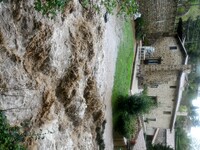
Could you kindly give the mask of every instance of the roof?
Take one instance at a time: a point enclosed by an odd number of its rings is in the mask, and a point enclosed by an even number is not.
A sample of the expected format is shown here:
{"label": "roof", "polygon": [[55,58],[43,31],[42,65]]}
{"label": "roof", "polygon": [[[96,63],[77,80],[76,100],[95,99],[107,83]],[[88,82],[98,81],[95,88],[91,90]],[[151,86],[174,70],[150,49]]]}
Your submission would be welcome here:
{"label": "roof", "polygon": [[[182,98],[182,94],[184,90],[185,80],[187,78],[187,74],[186,73],[182,71],[180,75],[179,85],[178,87],[177,98],[175,102],[175,107],[174,109],[172,118],[170,126],[170,129],[171,133],[174,128],[175,123],[177,114],[180,104]],[[180,46],[185,57],[185,59],[183,63],[185,65],[189,64],[188,63],[188,55],[185,47],[179,36],[177,36],[178,42]]]}

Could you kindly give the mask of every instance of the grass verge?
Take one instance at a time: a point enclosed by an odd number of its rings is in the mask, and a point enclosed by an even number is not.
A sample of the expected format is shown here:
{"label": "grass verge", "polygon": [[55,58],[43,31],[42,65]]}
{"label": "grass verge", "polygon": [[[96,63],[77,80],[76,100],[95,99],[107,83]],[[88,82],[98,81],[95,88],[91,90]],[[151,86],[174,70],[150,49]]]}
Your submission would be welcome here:
{"label": "grass verge", "polygon": [[123,36],[120,43],[119,47],[118,56],[116,64],[116,68],[114,80],[114,85],[112,94],[112,98],[113,116],[113,124],[115,125],[116,120],[117,116],[116,110],[116,106],[119,96],[128,96],[130,88],[131,82],[132,71],[132,67],[134,56],[134,40],[133,35],[134,35],[131,21],[127,21],[124,23],[123,30]]}

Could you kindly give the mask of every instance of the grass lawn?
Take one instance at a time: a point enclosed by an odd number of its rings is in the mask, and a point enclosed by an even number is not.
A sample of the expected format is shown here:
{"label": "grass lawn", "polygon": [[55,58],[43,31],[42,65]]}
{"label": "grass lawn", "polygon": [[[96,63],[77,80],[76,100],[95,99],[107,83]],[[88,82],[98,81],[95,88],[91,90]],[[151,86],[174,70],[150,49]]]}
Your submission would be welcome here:
{"label": "grass lawn", "polygon": [[115,111],[117,101],[119,96],[125,96],[129,94],[131,82],[132,71],[132,67],[134,56],[134,44],[133,33],[132,22],[130,21],[126,21],[128,22],[124,22],[123,32],[123,36],[120,43],[119,47],[118,56],[116,64],[116,68],[114,80],[114,85],[112,94],[112,98],[113,116],[113,122],[115,125],[116,113],[116,109]]}

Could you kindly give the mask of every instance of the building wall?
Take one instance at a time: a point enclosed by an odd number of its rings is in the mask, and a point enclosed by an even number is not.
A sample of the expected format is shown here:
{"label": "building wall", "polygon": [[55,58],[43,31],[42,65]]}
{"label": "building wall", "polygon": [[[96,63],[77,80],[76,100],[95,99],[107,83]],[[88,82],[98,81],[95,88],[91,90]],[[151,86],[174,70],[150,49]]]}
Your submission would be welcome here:
{"label": "building wall", "polygon": [[139,10],[142,14],[142,16],[146,23],[145,26],[145,31],[147,34],[148,39],[151,38],[155,38],[161,36],[166,33],[169,34],[174,32],[175,20],[176,15],[177,11],[178,0],[138,0],[139,6]]}
{"label": "building wall", "polygon": [[[146,57],[146,59],[155,58],[161,58],[161,64],[152,64],[146,65],[144,64],[140,66],[142,71],[143,71],[143,84],[147,84],[147,85],[155,83],[162,84],[168,84],[168,81],[177,81],[179,76],[178,75],[180,70],[183,70],[183,65],[184,58],[179,46],[176,40],[176,38],[172,37],[164,37],[160,39],[153,45],[151,46],[155,47],[155,52],[150,55]],[[177,49],[175,50],[170,50],[171,45],[172,46],[177,46]]]}
{"label": "building wall", "polygon": [[[183,63],[183,60],[182,53],[179,46],[177,41],[175,37],[163,37],[158,40],[156,40],[158,41],[151,46],[155,47],[155,54],[154,52],[153,57],[162,57],[162,61],[163,60],[161,64],[166,65],[179,65]],[[172,46],[177,46],[177,50],[170,50],[171,45]]]}
{"label": "building wall", "polygon": [[[147,85],[148,89],[148,96],[151,96],[156,97],[157,101],[157,107],[154,108],[149,114],[145,115],[145,119],[146,118],[148,123],[146,124],[147,128],[164,128],[166,129],[170,127],[171,120],[173,113],[173,107],[174,107],[177,96],[178,88],[180,77],[180,71],[183,70],[183,63],[184,57],[179,46],[174,37],[164,37],[154,44],[155,50],[153,54],[148,58],[157,58],[161,57],[162,61],[161,60],[161,64],[145,64],[141,65],[142,70],[144,71],[143,74],[143,84]],[[177,46],[177,50],[170,50],[169,47],[172,46]]]}
{"label": "building wall", "polygon": [[[148,118],[149,122],[148,120],[147,127],[165,128],[169,128],[170,127],[171,117],[173,112],[173,108],[176,98],[177,88],[170,88],[171,85],[177,85],[176,82],[172,81],[171,81],[167,84],[162,84],[160,85],[156,88],[148,88],[148,94],[149,96],[153,96],[157,97],[157,105],[149,114],[145,115],[145,118]],[[171,112],[171,114],[164,114],[167,112]],[[156,119],[155,121],[153,120],[151,121],[154,117]],[[150,120],[149,119],[150,117]]]}

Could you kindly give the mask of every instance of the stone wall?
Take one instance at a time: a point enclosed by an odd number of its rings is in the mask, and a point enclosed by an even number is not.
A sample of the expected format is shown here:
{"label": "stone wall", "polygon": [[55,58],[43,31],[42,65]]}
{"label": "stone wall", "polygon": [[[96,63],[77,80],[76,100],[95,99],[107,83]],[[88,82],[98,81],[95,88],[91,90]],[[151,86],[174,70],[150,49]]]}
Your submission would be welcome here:
{"label": "stone wall", "polygon": [[[152,46],[156,48],[155,49],[154,53],[150,56],[145,59],[160,58],[161,58],[161,63],[159,64],[142,64],[141,66],[141,70],[143,70],[143,84],[147,85],[148,87],[148,96],[151,96],[156,97],[157,108],[156,106],[149,114],[145,115],[145,118],[150,121],[148,121],[147,126],[149,128],[153,127],[154,128],[162,128],[166,129],[170,127],[171,120],[173,113],[173,111],[177,97],[178,87],[179,87],[180,73],[185,67],[183,64],[185,57],[181,50],[181,48],[177,42],[176,38],[174,37],[164,37],[160,39]],[[176,49],[170,50],[170,46],[176,46]]]}
{"label": "stone wall", "polygon": [[145,21],[145,32],[147,33],[147,37],[154,38],[160,37],[160,36],[173,33],[174,31],[175,19],[177,10],[178,0],[138,0],[139,6],[139,10],[142,14],[143,17]]}
{"label": "stone wall", "polygon": [[[183,63],[183,61],[181,49],[176,38],[172,36],[168,37],[163,37],[158,39],[157,42],[152,45],[154,48],[155,46],[155,53],[153,53],[153,57],[161,57],[162,59],[162,63],[160,64],[167,65],[179,65]],[[170,50],[171,45],[172,46],[177,46],[177,49],[175,50]]]}
{"label": "stone wall", "polygon": [[[177,42],[176,38],[174,37],[164,37],[160,39],[155,43],[151,46],[155,47],[155,51],[154,52],[151,56],[147,57],[146,58],[146,59],[155,58],[161,58],[161,64],[150,64],[148,65],[142,64],[141,67],[143,82],[143,84],[148,85],[153,84],[151,83],[162,84],[168,84],[168,81],[177,81],[178,77],[179,71],[183,70],[184,66],[182,65],[184,60],[184,57],[181,51],[181,49]],[[170,50],[170,46],[177,46],[177,49],[175,50]]]}
{"label": "stone wall", "polygon": [[[148,88],[148,94],[149,96],[153,96],[157,98],[157,105],[149,114],[145,115],[145,118],[148,118],[149,122],[147,123],[147,127],[164,128],[166,129],[170,127],[171,118],[173,113],[173,109],[176,99],[176,95],[177,91],[178,86],[177,86],[177,83],[176,81],[172,81],[167,84],[164,84],[160,85],[156,88]],[[177,88],[172,88],[169,87],[172,86],[176,86]],[[169,114],[165,114],[165,112],[169,112]],[[151,119],[155,119],[156,120],[151,120]],[[150,121],[149,119],[150,117]]]}

